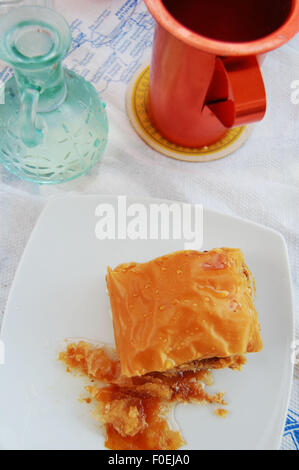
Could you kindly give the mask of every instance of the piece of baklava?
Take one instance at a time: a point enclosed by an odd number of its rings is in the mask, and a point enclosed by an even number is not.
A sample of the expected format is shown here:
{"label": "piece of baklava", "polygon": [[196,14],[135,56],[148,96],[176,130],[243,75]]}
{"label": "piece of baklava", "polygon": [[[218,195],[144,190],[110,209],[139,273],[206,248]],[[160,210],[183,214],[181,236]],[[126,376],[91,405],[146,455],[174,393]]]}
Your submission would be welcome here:
{"label": "piece of baklava", "polygon": [[220,368],[228,365],[233,368],[241,364],[243,355],[247,353],[260,351],[262,347],[258,318],[253,301],[255,290],[253,278],[245,263],[244,256],[240,249],[222,248],[206,252],[182,251],[166,255],[145,263],[131,263],[119,265],[114,269],[109,268],[106,279],[112,310],[115,341],[123,375],[128,377],[139,376],[155,371],[163,371],[184,370],[200,368]]}

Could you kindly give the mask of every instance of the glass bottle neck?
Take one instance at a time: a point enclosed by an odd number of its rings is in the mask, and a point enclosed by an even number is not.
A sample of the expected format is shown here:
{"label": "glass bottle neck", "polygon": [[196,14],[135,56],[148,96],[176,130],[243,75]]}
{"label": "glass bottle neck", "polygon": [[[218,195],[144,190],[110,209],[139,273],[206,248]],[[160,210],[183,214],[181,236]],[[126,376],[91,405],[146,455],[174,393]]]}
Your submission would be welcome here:
{"label": "glass bottle neck", "polygon": [[63,69],[61,62],[69,47],[71,40],[70,30],[65,20],[56,11],[41,7],[30,6],[13,9],[7,14],[0,18],[0,58],[13,67],[20,95],[34,95],[38,101],[35,111],[40,112],[48,112],[54,110],[62,103],[66,96],[66,87]]}
{"label": "glass bottle neck", "polygon": [[54,110],[63,103],[66,97],[67,91],[65,80],[63,67],[60,61],[57,63],[52,65],[41,70],[22,70],[22,68],[15,68],[14,71],[18,87],[20,92],[24,90],[35,90],[39,93],[38,108],[38,112],[50,112]]}

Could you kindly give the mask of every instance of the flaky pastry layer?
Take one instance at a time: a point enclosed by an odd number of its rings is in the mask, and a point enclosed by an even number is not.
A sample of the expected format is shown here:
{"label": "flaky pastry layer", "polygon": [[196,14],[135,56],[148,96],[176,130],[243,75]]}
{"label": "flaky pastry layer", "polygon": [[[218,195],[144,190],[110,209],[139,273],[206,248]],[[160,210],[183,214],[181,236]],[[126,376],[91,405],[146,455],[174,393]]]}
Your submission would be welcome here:
{"label": "flaky pastry layer", "polygon": [[187,251],[177,252],[157,258],[147,263],[132,263],[120,265],[113,270],[109,268],[106,279],[112,309],[115,340],[122,374],[129,377],[143,375],[150,372],[170,370],[192,361],[240,356],[249,352],[258,352],[262,347],[262,343],[257,313],[254,306],[253,297],[255,291],[253,279],[245,263],[244,256],[240,249],[222,248],[207,252]]}

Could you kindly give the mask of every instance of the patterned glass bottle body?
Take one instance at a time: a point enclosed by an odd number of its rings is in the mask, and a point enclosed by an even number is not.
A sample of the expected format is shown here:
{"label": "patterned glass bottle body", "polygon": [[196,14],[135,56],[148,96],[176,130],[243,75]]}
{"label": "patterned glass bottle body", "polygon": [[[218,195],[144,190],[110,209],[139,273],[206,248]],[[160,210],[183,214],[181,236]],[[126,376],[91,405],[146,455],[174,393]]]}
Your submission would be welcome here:
{"label": "patterned glass bottle body", "polygon": [[[6,82],[3,102],[0,106],[0,161],[9,171],[22,178],[39,183],[55,183],[67,181],[87,172],[99,159],[107,143],[108,123],[104,105],[93,86],[83,78],[62,67],[61,62],[70,44],[70,31],[62,17],[52,10],[36,7],[24,7],[12,11],[0,19],[0,38],[3,44],[0,48],[0,57],[13,66],[15,76]],[[1,25],[1,21],[5,26],[5,33]]]}

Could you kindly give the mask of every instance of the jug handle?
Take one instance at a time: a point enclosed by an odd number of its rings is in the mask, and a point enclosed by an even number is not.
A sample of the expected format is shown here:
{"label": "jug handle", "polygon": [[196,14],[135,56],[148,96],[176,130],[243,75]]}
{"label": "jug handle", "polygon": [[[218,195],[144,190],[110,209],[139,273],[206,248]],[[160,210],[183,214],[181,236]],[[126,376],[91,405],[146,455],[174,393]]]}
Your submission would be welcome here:
{"label": "jug handle", "polygon": [[247,124],[261,120],[264,116],[266,109],[266,93],[263,79],[257,58],[253,56],[239,58],[235,57],[217,58],[214,76],[206,98],[206,104],[210,109],[227,128]]}
{"label": "jug handle", "polygon": [[28,147],[34,147],[42,143],[43,137],[43,131],[38,127],[37,122],[37,112],[39,97],[39,93],[36,89],[26,88],[21,95],[20,118],[20,126],[21,138],[24,144]]}

